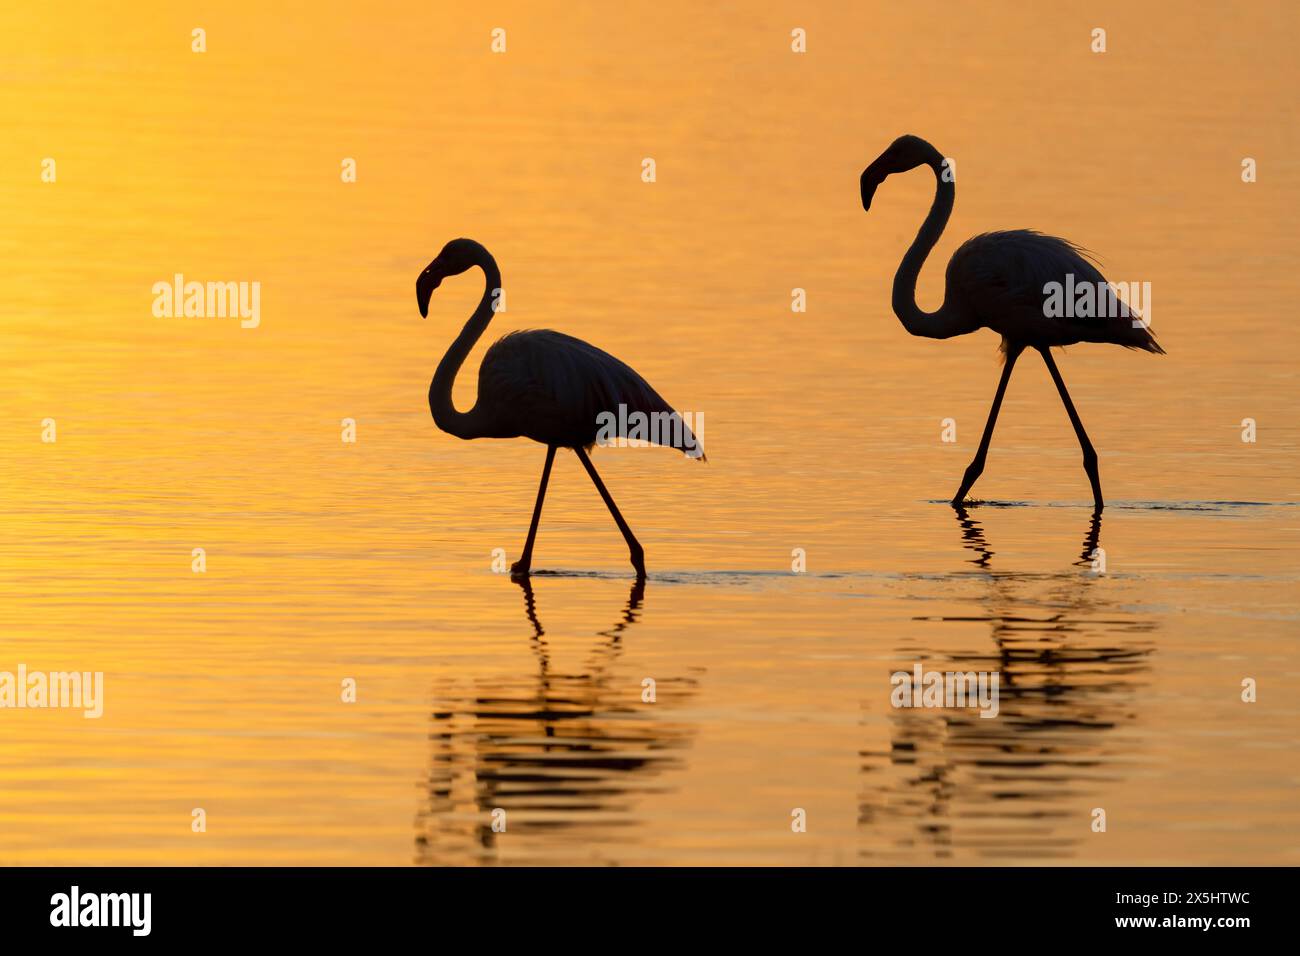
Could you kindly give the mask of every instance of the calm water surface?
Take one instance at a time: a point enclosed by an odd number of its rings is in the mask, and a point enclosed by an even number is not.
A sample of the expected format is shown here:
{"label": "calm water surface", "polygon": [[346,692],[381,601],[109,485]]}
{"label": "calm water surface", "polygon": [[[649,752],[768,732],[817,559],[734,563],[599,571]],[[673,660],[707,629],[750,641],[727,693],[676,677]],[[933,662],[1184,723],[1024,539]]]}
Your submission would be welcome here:
{"label": "calm water surface", "polygon": [[[1300,863],[1297,448],[1295,43],[1296,12],[1283,2],[1190,17],[1118,4],[1045,18],[1019,6],[893,5],[767,13],[660,2],[613,11],[507,5],[480,13],[370,4],[276,14],[242,2],[198,20],[167,5],[112,15],[89,7],[0,13],[1,326],[0,669],[104,670],[104,718],[57,710],[0,711],[0,863],[416,864]],[[937,305],[947,256],[971,233],[1030,225],[1096,249],[1111,279],[1153,283],[1152,320],[1168,357],[1080,345],[1058,359],[1100,455],[1108,508],[1095,525],[1073,435],[1041,361],[1018,366],[979,493],[990,502],[959,516],[945,505],[972,453],[999,373],[993,333],[939,342],[908,337],[888,308],[891,277],[933,194],[924,170],[889,181],[866,216],[856,198],[860,168],[901,131],[922,134],[958,161],[957,211],[920,283],[923,303]],[[431,371],[483,290],[474,274],[445,282],[423,322],[412,299],[413,278],[446,240],[462,233],[483,241],[501,262],[509,305],[490,331],[551,326],[593,341],[637,367],[677,408],[705,413],[706,466],[658,449],[598,449],[594,460],[648,552],[649,582],[634,588],[621,539],[572,454],[557,457],[529,589],[492,572],[493,548],[518,556],[545,452],[527,441],[463,443],[434,429],[425,401]],[[891,707],[890,673],[914,665],[1001,672],[1001,715]],[[153,282],[185,277],[262,283],[262,325],[151,316]],[[456,391],[462,408],[472,403],[478,349]],[[808,54],[789,53],[791,27],[808,29]],[[1095,25],[1108,27],[1109,53],[1088,51]],[[488,52],[495,25],[508,28],[507,54]],[[208,30],[208,53],[189,52],[194,26]],[[1239,181],[1244,156],[1259,162],[1258,183]],[[57,158],[58,183],[39,182],[45,156]],[[1240,702],[1244,677],[1259,681],[1258,703]],[[358,182],[340,182],[342,158],[357,159]],[[341,419],[357,420],[357,444],[340,441]],[[807,290],[808,312],[789,311],[793,288]],[[657,183],[640,181],[642,158],[657,160]],[[57,420],[57,443],[40,442],[42,419]],[[207,811],[207,833],[190,832],[193,808]],[[791,833],[792,809],[807,811],[807,833]],[[1093,808],[1107,811],[1107,833],[1090,831]],[[1258,442],[1241,441],[1242,419],[1258,422]]]}

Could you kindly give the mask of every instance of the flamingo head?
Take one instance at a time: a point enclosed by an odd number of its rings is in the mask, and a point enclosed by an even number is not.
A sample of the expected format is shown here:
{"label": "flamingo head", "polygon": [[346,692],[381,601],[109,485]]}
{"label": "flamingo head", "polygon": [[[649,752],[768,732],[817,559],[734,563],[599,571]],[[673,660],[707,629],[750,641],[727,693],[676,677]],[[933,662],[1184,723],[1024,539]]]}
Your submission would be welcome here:
{"label": "flamingo head", "polygon": [[418,276],[416,284],[417,302],[422,317],[427,317],[429,302],[432,294],[445,278],[463,273],[473,266],[481,263],[486,251],[480,244],[472,240],[462,238],[449,241],[436,257]]}
{"label": "flamingo head", "polygon": [[935,165],[943,159],[934,147],[921,138],[911,135],[902,135],[889,145],[861,174],[860,183],[861,198],[864,210],[869,211],[875,191],[888,176],[908,171],[921,165]]}

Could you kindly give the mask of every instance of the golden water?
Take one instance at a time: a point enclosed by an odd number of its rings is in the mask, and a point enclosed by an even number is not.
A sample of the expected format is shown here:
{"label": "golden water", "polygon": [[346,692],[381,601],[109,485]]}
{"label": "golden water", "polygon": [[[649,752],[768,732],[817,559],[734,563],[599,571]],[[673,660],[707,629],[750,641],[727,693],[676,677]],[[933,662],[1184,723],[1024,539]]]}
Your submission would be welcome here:
{"label": "golden water", "polygon": [[[1282,1],[1188,15],[1181,4],[1097,4],[1045,14],[1021,4],[853,4],[712,10],[659,0],[614,6],[302,4],[290,15],[248,2],[195,13],[172,4],[9,6],[0,14],[0,363],[0,669],[104,671],[105,716],[58,710],[0,710],[0,863],[1204,863],[1299,863],[1297,512],[1295,8]],[[974,508],[964,523],[945,505],[974,449],[999,370],[991,332],[943,342],[909,338],[889,310],[890,279],[933,194],[925,170],[888,181],[867,216],[856,197],[860,169],[900,132],[921,134],[958,162],[957,210],[920,283],[923,303],[938,304],[947,255],[971,233],[1029,225],[1097,250],[1111,280],[1152,282],[1152,320],[1168,357],[1079,345],[1058,360],[1102,459],[1106,574],[1093,574],[1086,482],[1069,424],[1040,361],[1027,356],[1013,378],[987,470],[974,493],[1007,506]],[[490,331],[550,326],[590,340],[633,364],[678,408],[705,413],[706,466],[660,449],[597,450],[595,461],[649,554],[645,595],[634,593],[621,539],[572,454],[557,458],[535,560],[531,594],[491,571],[493,548],[518,556],[544,454],[528,441],[463,443],[434,429],[425,402],[431,370],[482,291],[478,273],[443,283],[424,322],[415,310],[413,278],[449,237],[478,238],[501,262],[509,303]],[[892,708],[888,676],[915,664],[1002,672],[1001,716]],[[153,317],[151,285],[173,277],[262,283],[261,322]],[[456,392],[470,405],[477,351]],[[789,51],[794,26],[808,30],[808,53]],[[1095,26],[1108,29],[1108,52],[1089,51]],[[1242,158],[1258,160],[1258,183],[1241,182]],[[207,30],[207,53],[190,52],[192,28]],[[1259,681],[1258,703],[1240,701],[1245,677]],[[793,288],[807,289],[808,312],[790,312]],[[506,53],[489,52],[495,26],[507,28]],[[357,420],[357,443],[340,441],[341,419]],[[357,160],[357,183],[340,181],[344,157]],[[807,573],[791,574],[792,550],[805,549]],[[1241,441],[1242,419],[1258,422],[1258,442]]]}

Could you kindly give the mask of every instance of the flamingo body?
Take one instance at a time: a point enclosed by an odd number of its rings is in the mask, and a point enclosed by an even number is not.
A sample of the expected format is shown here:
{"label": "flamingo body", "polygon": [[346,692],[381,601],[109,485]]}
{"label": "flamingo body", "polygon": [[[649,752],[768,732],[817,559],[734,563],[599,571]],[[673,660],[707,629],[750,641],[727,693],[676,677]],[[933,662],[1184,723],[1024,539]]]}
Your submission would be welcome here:
{"label": "flamingo body", "polygon": [[[969,239],[954,252],[946,271],[946,296],[964,302],[981,325],[1001,334],[1005,341],[1035,348],[1073,345],[1082,342],[1117,344],[1127,348],[1164,353],[1148,328],[1132,313],[1125,315],[1107,281],[1085,251],[1068,240],[1026,229],[985,233]],[[1044,287],[1051,283],[1065,283],[1069,275],[1076,287],[1086,283],[1102,291],[1103,300],[1092,317],[1044,314]]]}
{"label": "flamingo body", "polygon": [[[590,447],[598,438],[598,418],[605,412],[624,426],[632,412],[681,417],[641,375],[620,360],[590,343],[552,330],[524,330],[506,334],[489,348],[479,368],[479,404],[485,403],[485,425],[490,433],[479,437],[527,437],[542,444],[569,448]],[[664,433],[661,444],[690,453],[697,445],[694,436],[683,422],[679,438]],[[615,426],[613,433],[627,439],[626,429]]]}

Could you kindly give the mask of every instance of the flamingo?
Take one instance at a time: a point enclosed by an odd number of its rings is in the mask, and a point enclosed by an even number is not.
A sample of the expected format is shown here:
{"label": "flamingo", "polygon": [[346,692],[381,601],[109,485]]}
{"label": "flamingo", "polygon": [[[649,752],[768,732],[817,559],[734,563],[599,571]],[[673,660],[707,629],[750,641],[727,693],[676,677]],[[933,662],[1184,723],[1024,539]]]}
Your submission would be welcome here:
{"label": "flamingo", "polygon": [[485,273],[485,289],[478,306],[441,360],[431,382],[427,399],[437,428],[461,439],[527,437],[548,447],[529,531],[520,559],[511,566],[512,578],[528,577],[545,493],[557,448],[569,448],[578,456],[625,539],[638,580],[646,578],[644,552],[587,455],[600,434],[599,416],[607,412],[614,418],[617,436],[627,438],[627,421],[638,411],[654,422],[670,421],[673,427],[652,431],[649,442],[680,449],[689,457],[705,460],[701,445],[681,417],[633,368],[583,340],[550,330],[515,331],[502,337],[489,348],[480,365],[477,401],[467,413],[456,410],[452,397],[453,382],[462,364],[491,321],[501,284],[501,273],[492,255],[479,243],[462,237],[448,242],[416,280],[417,303],[422,316],[427,318],[430,296],[443,280],[478,266]]}
{"label": "flamingo", "polygon": [[[891,306],[909,334],[942,339],[987,328],[1001,334],[1004,366],[977,453],[951,503],[957,509],[982,472],[999,410],[1016,360],[1026,347],[1038,350],[1048,368],[1078,438],[1097,513],[1104,509],[1096,455],[1049,349],[1081,342],[1110,343],[1154,353],[1165,353],[1139,314],[1122,305],[1084,249],[1067,240],[1024,229],[986,233],[967,240],[952,256],[946,271],[944,302],[936,312],[926,313],[916,303],[915,288],[920,269],[945,227],[954,205],[955,186],[938,149],[919,137],[905,134],[896,140],[860,174],[862,208],[869,211],[875,191],[888,176],[926,165],[934,171],[937,183],[935,199],[917,235],[904,256],[894,278]],[[1048,283],[1066,284],[1070,274],[1075,285],[1088,283],[1098,290],[1097,316],[1086,318],[1049,317],[1044,306]]]}

